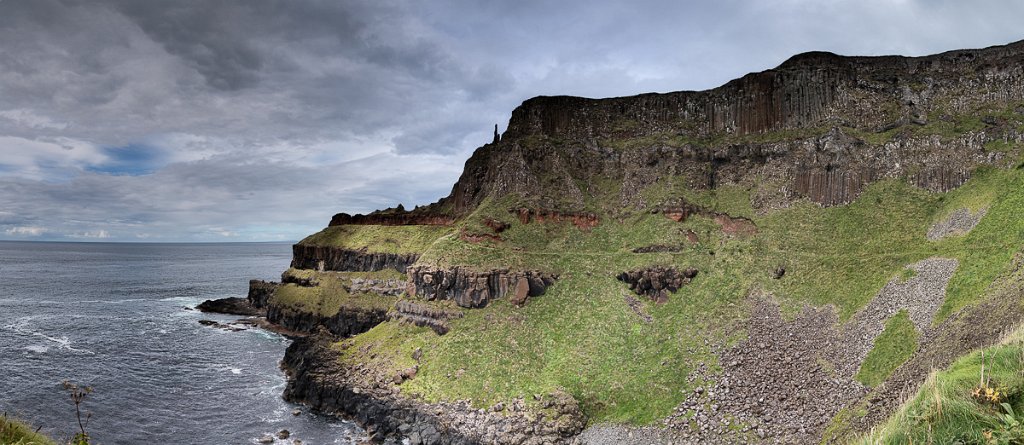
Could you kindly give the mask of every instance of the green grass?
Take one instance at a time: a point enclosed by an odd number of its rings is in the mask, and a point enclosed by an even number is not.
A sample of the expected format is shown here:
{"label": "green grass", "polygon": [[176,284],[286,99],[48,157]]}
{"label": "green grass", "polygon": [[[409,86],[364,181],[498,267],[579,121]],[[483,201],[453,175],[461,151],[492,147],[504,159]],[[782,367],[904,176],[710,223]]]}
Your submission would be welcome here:
{"label": "green grass", "polygon": [[300,241],[299,244],[338,247],[352,249],[368,248],[371,252],[388,253],[418,253],[427,249],[434,240],[452,231],[452,227],[421,225],[393,226],[363,225],[343,225],[329,227]]}
{"label": "green grass", "polygon": [[[950,281],[945,301],[937,316],[940,320],[975,301],[993,281],[997,276],[1006,271],[1012,257],[1024,243],[1024,192],[1024,174],[1019,170],[986,169],[978,173],[978,179],[971,181],[963,187],[951,193],[954,199],[964,199],[962,195],[973,194],[992,197],[985,217],[967,236],[953,237],[944,241],[949,256],[959,258],[962,263]],[[980,208],[983,204],[975,202],[976,208]]]}
{"label": "green grass", "polygon": [[35,433],[35,429],[20,421],[9,418],[5,415],[0,420],[0,445],[56,445],[53,440],[41,434]]}
{"label": "green grass", "polygon": [[917,347],[918,334],[906,310],[902,310],[888,320],[882,333],[876,338],[874,346],[865,359],[857,373],[856,379],[867,386],[876,386],[884,381],[913,354]]}
{"label": "green grass", "polygon": [[309,312],[325,317],[335,316],[342,308],[361,309],[375,309],[386,310],[392,306],[398,297],[384,297],[373,294],[358,293],[354,294],[347,292],[344,287],[350,285],[353,278],[396,279],[404,281],[404,275],[394,271],[368,272],[320,272],[308,270],[289,269],[285,274],[304,278],[309,278],[319,283],[317,286],[307,287],[289,283],[279,286],[270,300],[270,304],[284,306],[297,311]]}
{"label": "green grass", "polygon": [[[873,432],[858,439],[859,444],[893,444],[962,443],[966,444],[1003,443],[1024,443],[1024,430],[1018,429],[1015,434],[1009,434],[1005,424],[998,415],[1005,411],[998,403],[979,403],[972,395],[972,391],[980,385],[983,365],[987,385],[1007,394],[999,400],[1009,404],[1020,420],[1024,420],[1020,415],[1024,409],[1024,331],[1020,328],[1002,344],[977,351],[958,360],[947,369],[933,374],[912,398],[887,421]],[[990,441],[990,436],[997,439],[1001,436],[1015,436],[1006,442]]]}

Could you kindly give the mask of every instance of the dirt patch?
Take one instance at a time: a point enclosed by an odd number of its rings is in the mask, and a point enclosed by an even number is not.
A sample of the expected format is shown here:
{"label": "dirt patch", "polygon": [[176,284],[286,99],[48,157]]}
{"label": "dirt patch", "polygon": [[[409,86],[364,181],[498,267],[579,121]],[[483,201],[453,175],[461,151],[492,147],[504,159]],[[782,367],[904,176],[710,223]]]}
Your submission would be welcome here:
{"label": "dirt patch", "polygon": [[720,213],[714,215],[714,222],[720,226],[723,233],[727,235],[740,236],[748,236],[755,235],[758,231],[756,225],[749,219],[741,217],[733,217],[724,213]]}
{"label": "dirt patch", "polygon": [[934,224],[929,228],[926,236],[928,240],[935,241],[949,236],[962,235],[969,233],[980,221],[986,214],[988,208],[984,208],[973,214],[966,208],[962,208],[955,211],[948,217],[944,220]]}
{"label": "dirt patch", "polygon": [[644,311],[642,303],[636,298],[628,294],[624,294],[624,300],[631,310],[636,314],[646,323],[651,323],[653,319],[649,314]]}

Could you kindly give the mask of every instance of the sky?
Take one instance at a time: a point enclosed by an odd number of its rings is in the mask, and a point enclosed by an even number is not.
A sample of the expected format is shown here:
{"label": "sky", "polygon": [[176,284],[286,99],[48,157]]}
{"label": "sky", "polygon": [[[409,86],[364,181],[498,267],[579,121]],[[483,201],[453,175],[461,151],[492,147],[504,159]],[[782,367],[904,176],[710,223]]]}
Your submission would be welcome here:
{"label": "sky", "polygon": [[924,55],[950,50],[1004,44],[1023,39],[1024,1],[803,0],[626,1],[330,0],[0,0],[0,240],[171,242],[294,241],[323,228],[334,213],[428,204],[448,194],[473,150],[491,140],[495,123],[503,132],[514,107],[538,94],[602,97],[712,88],[745,74],[772,68],[796,53],[820,49],[846,55]]}

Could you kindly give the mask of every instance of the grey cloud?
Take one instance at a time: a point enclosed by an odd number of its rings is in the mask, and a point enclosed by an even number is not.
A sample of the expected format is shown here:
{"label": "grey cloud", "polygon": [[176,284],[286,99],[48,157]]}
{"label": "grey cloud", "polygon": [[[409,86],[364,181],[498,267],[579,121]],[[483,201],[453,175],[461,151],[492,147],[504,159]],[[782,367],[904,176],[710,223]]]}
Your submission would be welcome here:
{"label": "grey cloud", "polygon": [[[248,240],[286,235],[295,239],[323,225],[332,213],[366,211],[402,203],[408,207],[431,202],[448,193],[470,151],[489,140],[495,122],[503,129],[513,108],[529,97],[546,93],[598,97],[714,87],[748,72],[771,68],[798,51],[826,50],[844,54],[924,54],[957,48],[985,46],[1020,39],[1015,20],[1024,14],[1024,4],[1009,1],[978,5],[953,1],[717,1],[683,2],[650,0],[617,3],[526,0],[516,2],[360,0],[152,0],[2,0],[0,10],[0,140],[28,142],[0,147],[0,206],[0,237],[15,238],[47,229],[47,237],[109,233],[113,239],[210,240],[230,231]],[[60,163],[44,156],[25,166],[24,146],[53,142],[87,148],[148,146],[162,154],[151,173],[133,176],[98,173],[128,166],[83,156]]]}

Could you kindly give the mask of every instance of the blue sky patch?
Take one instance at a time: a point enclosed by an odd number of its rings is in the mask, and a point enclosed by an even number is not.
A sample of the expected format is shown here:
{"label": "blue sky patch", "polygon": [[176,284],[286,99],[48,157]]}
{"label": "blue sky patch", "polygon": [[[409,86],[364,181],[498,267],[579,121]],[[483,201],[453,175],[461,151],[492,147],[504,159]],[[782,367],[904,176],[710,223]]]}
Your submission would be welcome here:
{"label": "blue sky patch", "polygon": [[161,149],[143,144],[129,144],[121,147],[106,147],[102,149],[109,158],[108,162],[87,167],[88,171],[113,175],[125,175],[134,176],[150,174],[168,163],[168,157]]}

